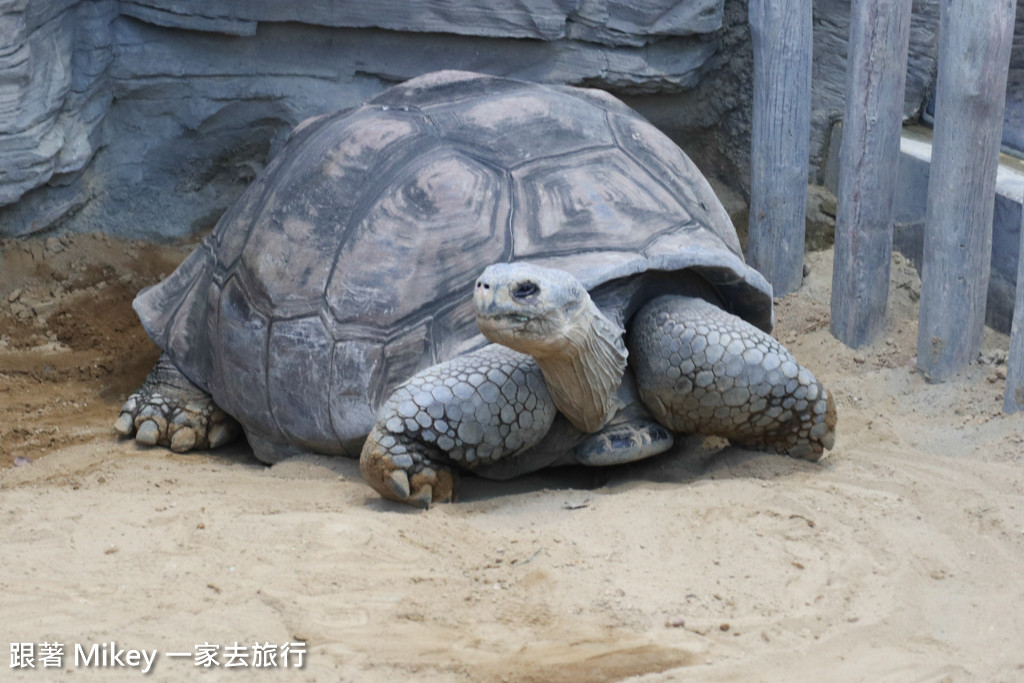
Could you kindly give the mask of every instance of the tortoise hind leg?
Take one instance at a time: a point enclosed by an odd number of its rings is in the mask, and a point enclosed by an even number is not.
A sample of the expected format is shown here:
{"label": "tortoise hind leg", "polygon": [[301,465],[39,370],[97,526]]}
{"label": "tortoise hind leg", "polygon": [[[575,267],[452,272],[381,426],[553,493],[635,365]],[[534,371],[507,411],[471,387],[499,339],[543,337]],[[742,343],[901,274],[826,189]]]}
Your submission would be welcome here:
{"label": "tortoise hind leg", "polygon": [[150,446],[161,445],[177,452],[216,447],[228,443],[238,436],[240,428],[237,422],[217,407],[211,396],[187,379],[177,368],[166,354],[162,354],[141,386],[127,399],[113,428],[124,437],[134,437],[139,444]]}
{"label": "tortoise hind leg", "polygon": [[641,398],[659,422],[678,432],[723,436],[740,445],[783,453],[814,461],[834,444],[836,415],[833,399],[810,371],[798,364],[790,352],[769,335],[702,299],[668,295],[649,302],[635,317],[630,330],[630,360],[634,369]]}

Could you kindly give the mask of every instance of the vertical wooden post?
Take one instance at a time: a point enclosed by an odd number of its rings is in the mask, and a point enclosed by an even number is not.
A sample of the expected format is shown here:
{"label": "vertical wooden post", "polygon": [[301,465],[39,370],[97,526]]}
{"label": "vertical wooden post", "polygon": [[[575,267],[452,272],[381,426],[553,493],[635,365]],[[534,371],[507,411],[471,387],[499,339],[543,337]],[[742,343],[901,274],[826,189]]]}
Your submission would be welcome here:
{"label": "vertical wooden post", "polygon": [[750,0],[748,10],[754,54],[754,86],[751,163],[751,195],[748,261],[766,277],[778,296],[796,290],[802,282],[809,158],[811,62],[813,49],[812,0]]}
{"label": "vertical wooden post", "polygon": [[893,233],[892,213],[897,179],[909,41],[912,0],[862,0],[852,3],[847,73],[846,104],[840,160],[830,326],[832,334],[849,346],[856,348],[872,342],[884,328],[888,292]]}
{"label": "vertical wooden post", "polygon": [[925,224],[918,343],[918,366],[930,381],[943,381],[958,372],[979,353],[981,343],[990,270],[995,181],[1001,140],[1011,42],[1014,25],[1015,0],[947,0],[941,3],[941,16],[934,135]]}
{"label": "vertical wooden post", "polygon": [[[1021,236],[1016,286],[1016,292],[1007,365],[1007,373],[1003,407],[1005,413],[1013,413],[1024,409],[1024,210],[1022,210],[1022,219]],[[1022,198],[1022,207],[1024,207],[1024,198]]]}

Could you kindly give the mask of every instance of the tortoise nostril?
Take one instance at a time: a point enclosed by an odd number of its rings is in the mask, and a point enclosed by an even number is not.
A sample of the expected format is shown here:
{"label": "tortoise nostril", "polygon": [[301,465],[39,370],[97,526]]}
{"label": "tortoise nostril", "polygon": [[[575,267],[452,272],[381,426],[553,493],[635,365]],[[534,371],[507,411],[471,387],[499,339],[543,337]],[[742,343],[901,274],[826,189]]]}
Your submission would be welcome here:
{"label": "tortoise nostril", "polygon": [[516,285],[512,292],[513,297],[517,299],[525,299],[538,293],[540,288],[535,282],[527,280]]}

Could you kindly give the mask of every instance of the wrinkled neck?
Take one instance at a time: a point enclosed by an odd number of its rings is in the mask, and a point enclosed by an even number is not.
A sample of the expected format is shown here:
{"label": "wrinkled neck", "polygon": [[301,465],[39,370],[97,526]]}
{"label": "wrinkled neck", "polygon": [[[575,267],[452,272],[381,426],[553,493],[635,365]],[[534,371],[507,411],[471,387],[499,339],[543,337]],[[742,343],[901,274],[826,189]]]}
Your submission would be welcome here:
{"label": "wrinkled neck", "polygon": [[588,302],[572,325],[568,326],[564,335],[565,343],[557,353],[547,354],[536,359],[547,383],[549,391],[557,407],[578,429],[589,433],[596,432],[610,420],[615,410],[615,396],[622,379],[626,364],[627,352],[622,338],[623,330],[603,315],[593,302]]}

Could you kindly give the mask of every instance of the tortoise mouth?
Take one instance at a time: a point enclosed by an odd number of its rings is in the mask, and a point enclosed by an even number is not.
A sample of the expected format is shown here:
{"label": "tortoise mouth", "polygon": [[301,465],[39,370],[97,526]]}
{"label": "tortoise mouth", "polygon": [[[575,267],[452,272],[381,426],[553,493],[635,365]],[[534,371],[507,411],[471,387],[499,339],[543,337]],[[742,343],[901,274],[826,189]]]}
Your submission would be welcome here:
{"label": "tortoise mouth", "polygon": [[516,326],[528,324],[533,319],[529,316],[518,313],[493,313],[491,314],[477,313],[477,320],[489,323],[496,323],[511,326]]}
{"label": "tortoise mouth", "polygon": [[476,317],[477,327],[482,333],[492,341],[500,342],[536,335],[536,318],[516,312],[500,312],[486,313],[478,312]]}
{"label": "tortoise mouth", "polygon": [[564,353],[566,348],[564,325],[556,320],[551,320],[544,316],[531,315],[518,311],[493,311],[489,313],[478,313],[476,321],[479,331],[491,342],[501,344],[519,352],[538,357],[547,357]]}

